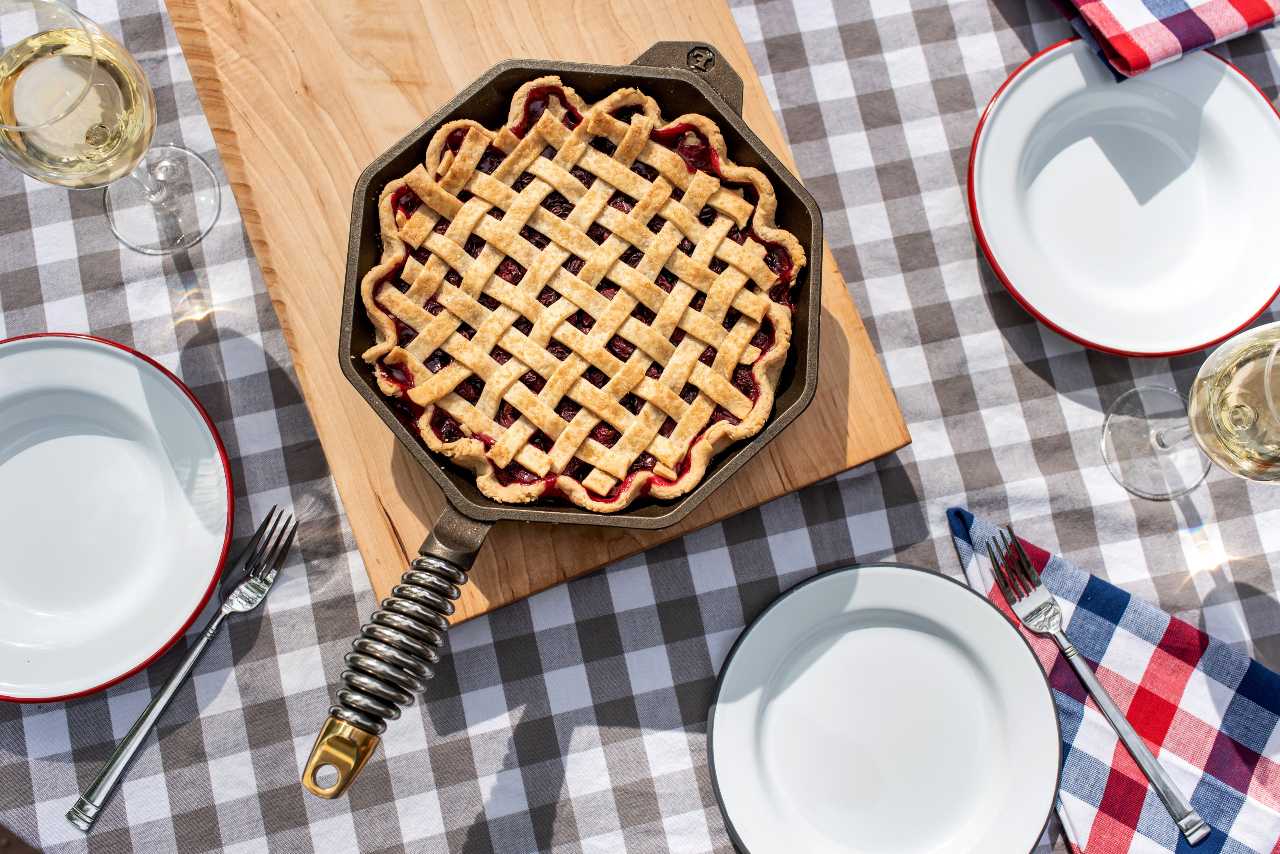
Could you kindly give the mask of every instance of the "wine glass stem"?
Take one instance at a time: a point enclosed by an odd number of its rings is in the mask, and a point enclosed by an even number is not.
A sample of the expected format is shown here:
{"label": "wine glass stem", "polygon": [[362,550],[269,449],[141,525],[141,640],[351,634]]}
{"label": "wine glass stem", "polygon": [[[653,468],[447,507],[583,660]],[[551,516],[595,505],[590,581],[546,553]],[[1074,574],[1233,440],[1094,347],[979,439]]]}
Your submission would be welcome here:
{"label": "wine glass stem", "polygon": [[1167,452],[1188,441],[1192,436],[1192,428],[1189,424],[1152,431],[1151,442],[1157,452]]}
{"label": "wine glass stem", "polygon": [[148,158],[145,154],[130,174],[130,178],[140,184],[149,203],[158,206],[165,206],[172,199],[168,189],[167,178],[168,164],[163,159],[153,167],[148,162]]}

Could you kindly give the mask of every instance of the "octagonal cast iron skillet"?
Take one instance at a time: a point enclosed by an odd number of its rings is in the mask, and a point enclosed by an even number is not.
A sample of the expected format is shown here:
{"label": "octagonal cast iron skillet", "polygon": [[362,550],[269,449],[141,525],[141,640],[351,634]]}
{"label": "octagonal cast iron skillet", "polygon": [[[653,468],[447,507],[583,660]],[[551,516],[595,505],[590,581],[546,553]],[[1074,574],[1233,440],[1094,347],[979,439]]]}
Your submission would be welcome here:
{"label": "octagonal cast iron skillet", "polygon": [[[314,794],[328,799],[342,795],[375,751],[387,723],[414,701],[438,661],[459,589],[490,527],[500,520],[656,529],[677,523],[801,413],[814,397],[817,381],[822,243],[821,215],[813,197],[742,121],[743,83],[727,62],[709,45],[691,42],[658,42],[627,67],[515,59],[496,65],[370,165],[355,186],[339,354],[343,373],[441,489],[449,501],[410,566],[353,643],[335,705],[318,736],[303,773],[303,785]],[[599,514],[574,506],[506,506],[480,494],[470,474],[432,454],[378,388],[373,370],[360,355],[374,343],[374,329],[362,310],[359,289],[362,276],[380,261],[382,247],[377,206],[383,187],[421,163],[430,137],[447,121],[470,117],[492,128],[504,125],[514,91],[528,79],[556,73],[590,103],[623,86],[634,85],[658,101],[666,118],[697,112],[718,120],[732,161],[758,168],[770,178],[778,197],[776,222],[799,238],[809,260],[794,286],[793,341],[776,390],[774,413],[762,431],[714,458],[702,482],[688,494],[667,503],[647,498],[616,514]]]}

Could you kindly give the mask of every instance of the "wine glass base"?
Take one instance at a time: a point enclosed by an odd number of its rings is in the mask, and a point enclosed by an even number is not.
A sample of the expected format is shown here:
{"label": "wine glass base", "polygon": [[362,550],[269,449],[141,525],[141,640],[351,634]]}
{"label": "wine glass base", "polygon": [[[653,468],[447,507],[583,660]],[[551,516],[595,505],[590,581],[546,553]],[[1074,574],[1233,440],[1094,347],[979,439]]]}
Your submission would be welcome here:
{"label": "wine glass base", "polygon": [[214,226],[220,213],[221,195],[218,179],[206,161],[193,151],[176,145],[156,145],[148,150],[134,173],[110,184],[104,190],[104,203],[109,227],[122,244],[144,254],[161,255],[187,249],[200,242]]}
{"label": "wine glass base", "polygon": [[1176,389],[1150,386],[1140,386],[1123,393],[1108,410],[1102,433],[1102,454],[1108,469],[1117,482],[1133,495],[1152,500],[1171,500],[1186,494],[1198,486],[1208,474],[1211,464],[1190,434],[1186,400]]}

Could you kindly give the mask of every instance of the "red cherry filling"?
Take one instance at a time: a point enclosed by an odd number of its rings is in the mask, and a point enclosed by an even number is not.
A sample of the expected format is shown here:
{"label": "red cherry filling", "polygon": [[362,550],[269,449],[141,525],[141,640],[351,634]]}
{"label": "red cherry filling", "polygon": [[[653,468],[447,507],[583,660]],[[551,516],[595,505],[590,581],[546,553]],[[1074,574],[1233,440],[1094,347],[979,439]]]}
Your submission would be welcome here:
{"label": "red cherry filling", "polygon": [[581,406],[569,398],[567,397],[561,399],[556,408],[556,412],[561,418],[567,422],[572,421],[576,414],[581,410]]}
{"label": "red cherry filling", "polygon": [[421,205],[423,201],[407,186],[401,186],[392,195],[391,202],[394,212],[402,214],[408,219]]}
{"label": "red cherry filling", "polygon": [[551,85],[532,88],[527,94],[521,119],[510,131],[519,138],[523,138],[528,131],[538,120],[546,110],[552,99],[558,101],[565,111],[562,121],[568,127],[572,129],[582,122],[582,116],[569,101],[563,89],[558,86]]}
{"label": "red cherry filling", "polygon": [[646,370],[646,376],[655,379],[660,378],[662,373],[662,369],[656,362],[652,362]]}
{"label": "red cherry filling", "polygon": [[649,181],[654,181],[658,176],[657,170],[653,167],[640,161],[635,161],[630,168],[634,172]]}
{"label": "red cherry filling", "polygon": [[722,326],[727,330],[732,330],[737,321],[741,318],[741,314],[735,309],[730,308],[722,322]]}
{"label": "red cherry filling", "polygon": [[612,207],[624,213],[628,213],[635,207],[635,200],[620,191],[614,193],[607,204]]}
{"label": "red cherry filling", "polygon": [[590,434],[590,438],[608,447],[612,447],[616,443],[622,434],[606,422],[601,421],[592,430]]}
{"label": "red cherry filling", "polygon": [[525,274],[526,271],[524,267],[509,257],[505,257],[499,264],[496,271],[498,277],[511,284],[518,284]]}
{"label": "red cherry filling", "polygon": [[656,317],[655,313],[642,303],[638,303],[631,313],[631,316],[639,320],[643,323],[647,325],[651,324]]}
{"label": "red cherry filling", "polygon": [[375,295],[375,299],[380,300],[382,288],[387,287],[392,287],[404,294],[409,288],[409,284],[402,279],[403,265],[398,265],[388,273],[379,281]]}
{"label": "red cherry filling", "polygon": [[693,403],[697,397],[698,391],[696,387],[691,384],[685,384],[681,391],[679,396],[687,403]]}
{"label": "red cherry filling", "polygon": [[688,172],[692,173],[700,169],[720,176],[719,157],[704,136],[689,123],[682,123],[659,129],[651,131],[651,138],[660,144],[675,151],[684,160]]}
{"label": "red cherry filling", "polygon": [[630,466],[629,471],[633,472],[644,471],[651,471],[655,468],[657,461],[651,454],[644,452],[639,455],[635,461]]}
{"label": "red cherry filling", "polygon": [[555,158],[556,154],[556,150],[550,145],[546,145],[539,153],[540,157],[551,160]]}
{"label": "red cherry filling", "polygon": [[476,333],[476,330],[468,324],[462,323],[457,330],[466,340],[471,340]]}
{"label": "red cherry filling", "polygon": [[579,166],[575,166],[570,169],[570,174],[586,187],[591,187],[595,180],[595,176]]}
{"label": "red cherry filling", "polygon": [[639,414],[643,407],[643,401],[634,394],[629,393],[620,400],[620,405],[633,414]]}
{"label": "red cherry filling", "polygon": [[439,439],[444,442],[454,442],[464,438],[460,424],[442,409],[437,407],[433,413],[429,423],[430,427]]}
{"label": "red cherry filling", "polygon": [[433,227],[433,233],[438,234],[444,234],[448,229],[451,224],[451,220],[441,217],[437,221]]}
{"label": "red cherry filling", "polygon": [[699,211],[698,218],[699,222],[704,226],[708,226],[712,225],[715,219],[716,213],[714,209],[708,205],[706,205]]}
{"label": "red cherry filling", "polygon": [[772,346],[774,339],[774,331],[771,323],[766,320],[760,326],[750,342],[752,346],[756,347],[762,351],[766,351]]}
{"label": "red cherry filling", "polygon": [[732,384],[746,396],[754,402],[758,396],[759,390],[750,366],[746,365],[739,365],[735,367],[732,378]]}
{"label": "red cherry filling", "polygon": [[573,204],[566,198],[558,192],[554,191],[542,200],[541,206],[548,210],[556,216],[562,219],[567,218],[573,209]]}
{"label": "red cherry filling", "polygon": [[562,264],[562,268],[566,270],[571,274],[576,275],[581,272],[586,262],[581,258],[575,255],[570,255]]}
{"label": "red cherry filling", "polygon": [[485,151],[476,167],[478,170],[486,174],[491,174],[499,166],[506,156],[503,152],[492,146],[488,146]]}
{"label": "red cherry filling", "polygon": [[611,156],[616,152],[617,146],[610,140],[606,137],[602,136],[595,136],[591,142],[591,146],[597,150],[607,155]]}
{"label": "red cherry filling", "polygon": [[511,354],[502,348],[500,347],[494,347],[490,352],[490,357],[499,365],[504,364],[512,358]]}
{"label": "red cherry filling", "polygon": [[713,424],[723,421],[728,421],[731,425],[736,425],[740,423],[740,419],[734,416],[726,410],[719,406],[716,406],[708,423]]}
{"label": "red cherry filling", "polygon": [[677,425],[674,419],[667,417],[659,429],[659,435],[665,437],[669,437],[674,431]]}
{"label": "red cherry filling", "polygon": [[698,360],[702,363],[709,366],[713,364],[717,354],[717,350],[715,347],[708,345],[700,355]]}
{"label": "red cherry filling", "polygon": [[608,350],[625,362],[635,351],[636,347],[632,344],[624,339],[615,335],[610,340],[607,345]]}
{"label": "red cherry filling", "polygon": [[464,203],[470,200],[473,196],[473,192],[463,189],[458,194],[458,200]]}
{"label": "red cherry filling", "polygon": [[677,249],[687,255],[691,255],[695,249],[695,245],[686,237],[679,242]]}
{"label": "red cherry filling", "polygon": [[425,308],[431,315],[436,316],[440,314],[444,310],[444,306],[434,298],[432,298],[425,304]]}
{"label": "red cherry filling", "polygon": [[425,245],[424,246],[420,246],[410,252],[410,255],[421,264],[426,264],[432,255]]}
{"label": "red cherry filling", "polygon": [[669,339],[670,343],[678,346],[684,339],[687,333],[681,328],[676,328],[673,332]]}
{"label": "red cherry filling", "polygon": [[545,306],[550,306],[559,299],[559,293],[549,286],[545,284],[537,297],[538,302]]}
{"label": "red cherry filling", "polygon": [[584,310],[580,309],[567,318],[567,322],[585,334],[589,333],[595,322],[594,318]]}
{"label": "red cherry filling", "polygon": [[512,185],[512,189],[517,193],[521,191],[531,183],[535,176],[531,173],[527,172],[523,172]]}
{"label": "red cherry filling", "polygon": [[446,137],[445,146],[448,150],[456,154],[459,150],[469,129],[465,126],[454,130]]}
{"label": "red cherry filling", "polygon": [[393,384],[402,393],[407,392],[414,384],[412,376],[404,366],[399,364],[392,364],[385,361],[379,361],[378,365],[384,378]]}
{"label": "red cherry filling", "polygon": [[462,281],[461,275],[455,270],[449,269],[445,274],[444,281],[456,287],[461,285]]}
{"label": "red cherry filling", "polygon": [[477,300],[480,304],[491,311],[496,310],[501,304],[499,301],[490,295],[485,293],[481,293]]}
{"label": "red cherry filling", "polygon": [[610,235],[612,232],[605,228],[598,223],[592,223],[587,230],[588,237],[598,244],[602,244]]}
{"label": "red cherry filling", "polygon": [[549,436],[541,431],[537,431],[529,438],[529,443],[543,452],[549,452],[552,448],[554,443]]}
{"label": "red cherry filling", "polygon": [[569,477],[580,482],[586,479],[594,468],[579,458],[573,457],[563,473]]}
{"label": "red cherry filling", "polygon": [[481,396],[484,386],[484,382],[473,376],[468,378],[454,388],[454,392],[471,404],[475,404]]}
{"label": "red cherry filling", "polygon": [[546,380],[534,370],[530,370],[521,376],[520,382],[530,389],[535,393],[540,393],[545,386]]}
{"label": "red cherry filling", "polygon": [[521,228],[520,235],[537,248],[541,249],[546,247],[550,243],[550,239],[540,232],[527,226]]}
{"label": "red cherry filling", "polygon": [[546,349],[558,360],[563,361],[567,358],[570,353],[569,348],[558,340],[552,340],[547,345]]}
{"label": "red cherry filling", "polygon": [[500,406],[497,415],[497,420],[500,426],[505,428],[509,427],[519,419],[520,415],[519,411],[512,405],[508,402],[504,400]]}
{"label": "red cherry filling", "polygon": [[543,481],[554,483],[554,475],[544,478],[536,475],[514,461],[505,468],[495,469],[494,475],[500,484],[506,486],[514,483],[531,484]]}
{"label": "red cherry filling", "polygon": [[622,262],[632,267],[638,266],[644,255],[643,251],[636,247],[630,246],[622,253],[621,258]]}
{"label": "red cherry filling", "polygon": [[652,233],[656,234],[661,231],[666,222],[666,220],[660,216],[654,215],[648,222],[646,226]]}
{"label": "red cherry filling", "polygon": [[677,282],[676,276],[668,270],[664,268],[658,272],[656,279],[656,284],[666,292],[671,292]]}
{"label": "red cherry filling", "polygon": [[394,320],[397,337],[397,344],[401,347],[407,347],[417,336],[417,332],[411,327],[406,324],[397,317]]}
{"label": "red cherry filling", "polygon": [[608,377],[602,371],[592,366],[587,368],[583,375],[586,380],[599,389],[608,383]]}
{"label": "red cherry filling", "polygon": [[724,271],[729,266],[726,262],[719,258],[713,258],[709,264],[709,269],[714,273],[718,274]]}
{"label": "red cherry filling", "polygon": [[604,280],[596,289],[597,291],[611,301],[621,288],[618,285],[608,280]]}
{"label": "red cherry filling", "polygon": [[463,248],[465,252],[473,258],[478,257],[486,242],[477,235],[473,234],[467,238]]}
{"label": "red cherry filling", "polygon": [[430,354],[424,364],[427,369],[433,373],[437,373],[452,362],[452,357],[447,353],[442,350],[437,349]]}
{"label": "red cherry filling", "polygon": [[706,293],[699,291],[690,299],[689,308],[696,311],[701,311],[705,305],[706,299]]}
{"label": "red cherry filling", "polygon": [[527,336],[532,332],[533,324],[526,317],[521,316],[515,320],[513,324],[515,328],[523,334]]}
{"label": "red cherry filling", "polygon": [[728,239],[740,245],[745,243],[748,236],[746,232],[738,229],[736,225],[731,227],[726,236]]}

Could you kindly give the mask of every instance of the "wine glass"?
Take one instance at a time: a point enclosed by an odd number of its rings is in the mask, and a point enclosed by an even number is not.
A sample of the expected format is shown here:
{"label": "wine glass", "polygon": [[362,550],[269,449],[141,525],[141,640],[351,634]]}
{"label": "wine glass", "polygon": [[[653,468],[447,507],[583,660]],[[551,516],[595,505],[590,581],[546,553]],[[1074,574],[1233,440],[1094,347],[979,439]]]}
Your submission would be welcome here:
{"label": "wine glass", "polygon": [[216,222],[221,202],[218,180],[206,162],[196,153],[176,145],[151,145],[156,125],[155,97],[141,68],[127,50],[86,17],[58,0],[0,0],[0,154],[33,179],[74,189],[103,188],[107,220],[115,236],[128,247],[147,254],[166,254],[198,244]]}
{"label": "wine glass", "polygon": [[1280,479],[1280,322],[1257,326],[1223,343],[1202,365],[1192,385],[1189,402],[1174,389],[1141,385],[1120,396],[1108,411],[1102,434],[1102,454],[1113,477],[1130,492],[1152,500],[1171,500],[1192,491],[1203,480],[1213,463],[1245,479],[1264,482]]}

